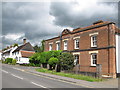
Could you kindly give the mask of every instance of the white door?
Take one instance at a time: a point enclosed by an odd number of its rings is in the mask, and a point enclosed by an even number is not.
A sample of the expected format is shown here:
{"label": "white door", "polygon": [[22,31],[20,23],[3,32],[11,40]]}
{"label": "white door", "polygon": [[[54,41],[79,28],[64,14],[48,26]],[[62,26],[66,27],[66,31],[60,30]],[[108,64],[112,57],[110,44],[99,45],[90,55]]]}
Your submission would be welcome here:
{"label": "white door", "polygon": [[117,73],[120,73],[120,35],[116,35],[116,65]]}

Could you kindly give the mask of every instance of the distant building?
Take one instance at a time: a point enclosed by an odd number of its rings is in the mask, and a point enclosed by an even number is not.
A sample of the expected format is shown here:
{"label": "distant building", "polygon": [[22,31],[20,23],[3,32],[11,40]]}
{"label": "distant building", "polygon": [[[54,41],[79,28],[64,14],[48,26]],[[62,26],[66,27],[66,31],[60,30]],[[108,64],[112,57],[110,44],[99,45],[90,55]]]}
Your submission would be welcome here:
{"label": "distant building", "polygon": [[87,70],[89,70],[89,72],[94,72],[97,64],[101,64],[102,66],[102,74],[105,75],[109,76],[116,77],[117,74],[120,74],[120,55],[117,54],[120,54],[120,31],[117,27],[114,22],[102,21],[101,19],[100,21],[94,22],[93,25],[85,27],[74,29],[72,30],[74,31],[67,30],[69,29],[64,29],[60,36],[56,37],[46,40],[45,41],[45,51],[58,50],[63,50],[63,52],[68,52],[72,53],[75,57],[74,63],[75,65],[79,64],[80,66],[84,66],[89,67],[89,68],[85,70],[85,67],[83,68],[80,67],[80,70],[88,72]]}
{"label": "distant building", "polygon": [[18,64],[28,64],[29,62],[29,57],[33,55],[35,52],[32,46],[28,41],[26,44],[26,39],[24,39],[23,42],[24,42],[23,45],[19,46],[16,46],[4,51],[2,55],[2,57],[3,59],[10,58],[16,59]]}

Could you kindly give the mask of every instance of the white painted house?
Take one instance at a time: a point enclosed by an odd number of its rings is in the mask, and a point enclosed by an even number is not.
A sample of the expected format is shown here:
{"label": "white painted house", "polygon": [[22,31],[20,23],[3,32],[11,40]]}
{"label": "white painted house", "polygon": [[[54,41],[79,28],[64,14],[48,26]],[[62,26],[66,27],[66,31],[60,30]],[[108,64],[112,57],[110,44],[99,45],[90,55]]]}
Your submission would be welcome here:
{"label": "white painted house", "polygon": [[16,59],[18,64],[28,64],[29,62],[29,57],[33,55],[35,52],[32,46],[29,42],[27,43],[26,44],[26,39],[24,39],[24,44],[20,46],[17,47],[17,46],[9,49],[3,52],[2,57],[3,59],[10,58]]}

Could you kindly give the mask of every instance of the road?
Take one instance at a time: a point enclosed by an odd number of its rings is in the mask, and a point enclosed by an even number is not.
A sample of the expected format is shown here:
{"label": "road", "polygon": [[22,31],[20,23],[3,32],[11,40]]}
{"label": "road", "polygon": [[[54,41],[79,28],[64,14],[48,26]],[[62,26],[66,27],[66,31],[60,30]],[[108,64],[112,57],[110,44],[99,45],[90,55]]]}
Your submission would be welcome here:
{"label": "road", "polygon": [[59,81],[54,79],[44,78],[46,77],[36,75],[32,73],[27,72],[21,69],[20,70],[15,68],[15,67],[12,66],[12,67],[9,65],[2,65],[2,71],[1,69],[2,73],[2,88],[42,88],[46,89],[51,88],[85,88],[85,87],[69,83],[70,82]]}

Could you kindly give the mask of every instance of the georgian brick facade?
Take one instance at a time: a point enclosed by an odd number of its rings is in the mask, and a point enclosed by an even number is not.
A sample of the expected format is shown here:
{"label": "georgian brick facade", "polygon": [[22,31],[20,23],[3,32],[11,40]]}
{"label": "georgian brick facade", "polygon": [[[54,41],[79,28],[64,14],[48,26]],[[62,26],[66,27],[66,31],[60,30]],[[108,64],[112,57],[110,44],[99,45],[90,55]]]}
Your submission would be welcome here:
{"label": "georgian brick facade", "polygon": [[[61,36],[56,37],[46,40],[45,41],[45,51],[54,50],[59,50],[59,49],[64,51],[70,52],[74,55],[76,56],[76,61],[77,59],[79,60],[75,63],[86,66],[89,66],[89,71],[94,72],[96,68],[96,64],[102,64],[102,74],[105,75],[109,75],[113,77],[116,77],[116,43],[116,39],[115,37],[116,33],[120,33],[120,31],[116,26],[114,22],[103,21],[101,20],[94,23],[93,24],[93,25],[87,27],[74,29],[75,30],[71,31],[67,29],[63,30],[63,31],[61,34]],[[84,70],[84,68],[81,68],[81,70]]]}

